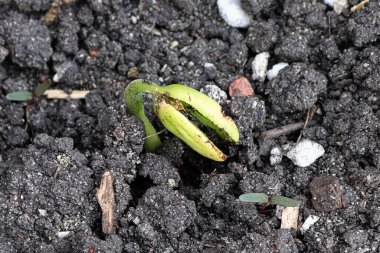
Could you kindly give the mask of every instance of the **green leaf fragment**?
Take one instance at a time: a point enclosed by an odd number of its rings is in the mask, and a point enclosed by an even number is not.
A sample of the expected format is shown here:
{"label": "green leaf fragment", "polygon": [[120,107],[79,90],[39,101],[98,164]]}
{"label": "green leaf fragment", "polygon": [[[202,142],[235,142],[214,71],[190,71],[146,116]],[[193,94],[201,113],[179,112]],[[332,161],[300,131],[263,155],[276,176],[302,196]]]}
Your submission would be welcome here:
{"label": "green leaf fragment", "polygon": [[280,205],[288,207],[298,207],[300,205],[299,201],[296,200],[291,198],[280,196],[272,196],[271,199],[271,204],[276,205]]}
{"label": "green leaf fragment", "polygon": [[33,96],[33,94],[29,91],[15,91],[17,92],[12,92],[7,94],[6,97],[8,100],[17,101],[24,101],[31,100]]}
{"label": "green leaf fragment", "polygon": [[37,86],[34,90],[34,94],[35,96],[39,96],[43,95],[46,90],[50,87],[52,83],[50,79],[47,79],[47,80]]}
{"label": "green leaf fragment", "polygon": [[242,201],[246,202],[263,203],[268,203],[269,201],[269,196],[267,194],[263,193],[246,193],[248,194],[243,194],[239,196],[239,199]]}
{"label": "green leaf fragment", "polygon": [[290,207],[297,207],[301,204],[297,200],[281,196],[273,196],[269,197],[267,194],[263,193],[249,193],[241,195],[239,197],[240,200],[245,202],[264,203],[268,203],[272,205],[280,205]]}

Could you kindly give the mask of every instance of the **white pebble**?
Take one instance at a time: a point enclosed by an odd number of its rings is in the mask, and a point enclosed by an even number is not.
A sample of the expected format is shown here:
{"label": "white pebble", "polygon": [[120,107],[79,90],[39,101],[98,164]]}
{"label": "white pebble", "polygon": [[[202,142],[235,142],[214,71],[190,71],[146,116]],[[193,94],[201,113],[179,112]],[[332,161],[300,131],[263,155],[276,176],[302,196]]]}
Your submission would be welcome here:
{"label": "white pebble", "polygon": [[62,232],[58,232],[57,235],[59,239],[62,239],[66,237],[70,234],[70,231],[60,231]]}
{"label": "white pebble", "polygon": [[41,216],[46,217],[47,215],[47,211],[43,209],[38,209],[38,211]]}
{"label": "white pebble", "polygon": [[215,68],[215,65],[211,63],[206,62],[204,65],[205,68]]}
{"label": "white pebble", "polygon": [[224,104],[225,103],[227,99],[227,95],[226,92],[219,88],[218,86],[214,85],[205,85],[204,87],[200,89],[200,93],[201,92],[207,95],[213,99],[220,104]]}
{"label": "white pebble", "polygon": [[334,2],[337,2],[337,0],[324,0],[324,3],[330,6],[332,6],[336,3]]}
{"label": "white pebble", "polygon": [[278,164],[282,161],[282,157],[283,155],[281,149],[278,147],[274,147],[270,152],[270,163],[272,166]]}
{"label": "white pebble", "polygon": [[340,14],[344,9],[348,8],[348,1],[346,0],[324,0],[324,3],[334,8],[334,11],[338,14]]}
{"label": "white pebble", "polygon": [[173,49],[178,47],[179,46],[179,42],[175,40],[171,43],[170,48],[171,49]]}
{"label": "white pebble", "polygon": [[168,179],[168,185],[173,188],[176,187],[178,187],[178,183],[174,180],[176,179]]}
{"label": "white pebble", "polygon": [[310,215],[305,221],[301,227],[300,230],[301,234],[302,233],[306,232],[312,225],[320,219],[320,217],[314,215]]}
{"label": "white pebble", "polygon": [[325,151],[323,147],[319,144],[308,139],[302,139],[302,140],[289,150],[286,154],[287,157],[296,165],[300,167],[306,167],[310,165],[314,162],[325,153]]}
{"label": "white pebble", "polygon": [[139,217],[135,217],[132,222],[136,225],[138,225],[142,222],[141,221]]}
{"label": "white pebble", "polygon": [[271,80],[275,78],[278,74],[280,70],[288,66],[289,66],[289,64],[284,62],[280,62],[280,63],[273,65],[271,69],[267,71],[267,76],[268,80]]}
{"label": "white pebble", "polygon": [[132,16],[131,18],[132,24],[137,24],[137,17],[136,16]]}
{"label": "white pebble", "polygon": [[264,81],[266,76],[268,61],[268,60],[270,56],[268,52],[264,52],[255,56],[254,60],[252,62],[252,79],[255,80]]}
{"label": "white pebble", "polygon": [[242,9],[240,0],[218,0],[217,3],[219,11],[220,14],[223,19],[229,26],[239,28],[245,28],[249,26],[251,20],[247,13]]}

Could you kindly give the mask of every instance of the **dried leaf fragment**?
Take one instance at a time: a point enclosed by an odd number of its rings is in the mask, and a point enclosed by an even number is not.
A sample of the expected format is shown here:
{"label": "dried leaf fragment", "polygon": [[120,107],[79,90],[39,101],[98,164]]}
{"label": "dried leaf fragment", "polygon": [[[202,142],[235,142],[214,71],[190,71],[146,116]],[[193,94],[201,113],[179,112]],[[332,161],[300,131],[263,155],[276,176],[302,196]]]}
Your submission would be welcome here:
{"label": "dried leaf fragment", "polygon": [[363,1],[359,3],[351,8],[351,12],[354,12],[364,7],[365,4],[369,2],[369,0],[363,0]]}
{"label": "dried leaf fragment", "polygon": [[46,95],[48,99],[80,99],[85,98],[85,96],[91,91],[85,90],[74,90],[69,94],[67,94],[64,90],[56,89],[48,89],[50,90],[46,90],[43,95]]}
{"label": "dried leaf fragment", "polygon": [[105,171],[102,177],[100,186],[96,194],[97,199],[102,211],[102,230],[104,234],[111,234],[115,233],[116,228],[115,223],[114,206],[115,208],[115,198],[113,185],[112,180],[112,176],[109,171]]}

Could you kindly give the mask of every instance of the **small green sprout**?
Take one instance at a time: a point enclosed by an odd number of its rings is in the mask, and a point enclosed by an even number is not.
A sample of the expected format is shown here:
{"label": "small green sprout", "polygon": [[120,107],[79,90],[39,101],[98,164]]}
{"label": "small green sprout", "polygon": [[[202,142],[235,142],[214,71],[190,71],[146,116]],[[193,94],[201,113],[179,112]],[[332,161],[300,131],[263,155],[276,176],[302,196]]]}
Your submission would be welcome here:
{"label": "small green sprout", "polygon": [[196,90],[184,85],[174,84],[166,86],[162,86],[142,80],[135,80],[128,85],[125,90],[125,100],[128,111],[133,115],[141,119],[145,127],[146,135],[144,146],[147,152],[153,152],[162,144],[156,130],[146,116],[144,110],[143,101],[144,95],[149,95],[153,96],[153,106],[156,114],[165,127],[176,136],[201,155],[216,161],[225,161],[228,157],[219,150],[197,126],[181,113],[183,112],[190,113],[195,117],[203,124],[214,130],[222,139],[232,142],[237,143],[239,139],[239,133],[236,125],[231,118],[223,114],[221,106],[215,101],[206,95]]}
{"label": "small green sprout", "polygon": [[51,82],[48,78],[47,80],[37,86],[32,92],[27,90],[12,92],[7,94],[6,97],[8,100],[15,101],[34,101],[35,98],[40,96],[51,86]]}
{"label": "small green sprout", "polygon": [[246,202],[251,202],[263,204],[268,205],[280,205],[288,207],[297,207],[300,205],[298,201],[297,200],[281,196],[268,196],[267,194],[263,193],[246,193],[248,194],[243,194],[239,196],[239,200]]}

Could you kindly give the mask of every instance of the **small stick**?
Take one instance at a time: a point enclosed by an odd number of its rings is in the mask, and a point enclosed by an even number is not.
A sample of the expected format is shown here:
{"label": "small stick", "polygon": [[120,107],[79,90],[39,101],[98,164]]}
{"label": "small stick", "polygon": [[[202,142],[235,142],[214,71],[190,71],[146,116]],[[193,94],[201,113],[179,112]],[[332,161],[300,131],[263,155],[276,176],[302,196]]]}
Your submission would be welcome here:
{"label": "small stick", "polygon": [[[302,130],[304,129],[305,129],[308,124],[309,120],[313,118],[316,111],[317,111],[317,107],[318,106],[314,105],[310,108],[309,108],[305,122],[303,126]],[[301,132],[297,140],[297,144],[299,142],[302,136],[302,131]]]}
{"label": "small stick", "polygon": [[363,0],[363,1],[356,5],[351,8],[351,12],[353,12],[360,9],[364,7],[365,4],[369,2],[369,0]]}
{"label": "small stick", "polygon": [[331,36],[331,17],[332,16],[328,15],[328,35],[329,39]]}
{"label": "small stick", "polygon": [[110,171],[106,171],[102,176],[100,187],[97,191],[96,195],[97,199],[102,211],[102,230],[104,234],[111,234],[115,233],[116,228],[115,223],[115,216],[114,212],[115,202],[115,197],[113,185],[112,178]]}
{"label": "small stick", "polygon": [[74,90],[69,94],[65,93],[65,91],[64,90],[54,89],[48,89],[50,90],[46,90],[43,95],[47,96],[48,99],[82,99],[91,91],[85,90]]}
{"label": "small stick", "polygon": [[[276,138],[283,135],[287,135],[303,128],[305,124],[305,122],[297,122],[299,123],[294,123],[287,125],[275,128],[261,133],[260,138],[264,140]],[[317,122],[314,121],[310,121],[308,125],[313,125]]]}

